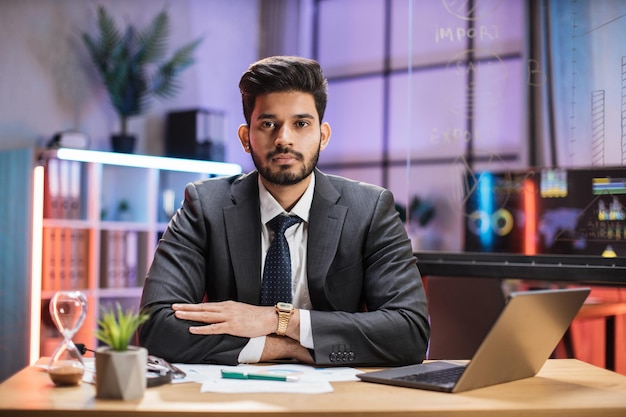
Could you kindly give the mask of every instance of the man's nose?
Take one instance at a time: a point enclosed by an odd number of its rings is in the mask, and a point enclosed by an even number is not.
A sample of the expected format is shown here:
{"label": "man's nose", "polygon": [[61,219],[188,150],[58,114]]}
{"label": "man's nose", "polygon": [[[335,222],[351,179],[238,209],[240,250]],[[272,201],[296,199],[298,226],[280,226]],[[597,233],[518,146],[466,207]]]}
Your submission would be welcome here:
{"label": "man's nose", "polygon": [[293,133],[289,127],[285,124],[278,129],[275,141],[276,146],[285,148],[291,146],[293,143]]}

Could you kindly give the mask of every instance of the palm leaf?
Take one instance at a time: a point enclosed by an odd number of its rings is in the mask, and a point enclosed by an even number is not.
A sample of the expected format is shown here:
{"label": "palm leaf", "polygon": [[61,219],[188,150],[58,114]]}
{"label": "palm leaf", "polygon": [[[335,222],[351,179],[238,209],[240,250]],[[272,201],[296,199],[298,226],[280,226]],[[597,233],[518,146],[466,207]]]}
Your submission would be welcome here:
{"label": "palm leaf", "polygon": [[189,66],[194,62],[193,53],[203,40],[201,37],[181,47],[175,51],[172,58],[170,62],[174,63],[177,67],[179,72],[185,69]]}
{"label": "palm leaf", "polygon": [[152,79],[152,89],[155,95],[164,98],[170,98],[177,94],[181,87],[176,81],[176,77],[187,68],[194,63],[193,53],[202,41],[201,38],[188,43],[175,51],[171,59],[158,67]]}
{"label": "palm leaf", "polygon": [[165,11],[162,11],[154,18],[150,25],[138,34],[138,42],[141,47],[140,52],[141,55],[136,58],[144,63],[158,62],[165,54],[167,50],[167,40],[170,34],[170,27],[168,15]]}
{"label": "palm leaf", "polygon": [[101,5],[98,10],[98,27],[100,28],[101,46],[100,54],[105,57],[108,56],[115,47],[115,46],[119,44],[122,37],[121,32],[117,28],[115,22]]}
{"label": "palm leaf", "polygon": [[115,23],[112,18],[103,7],[98,7],[98,38],[93,38],[84,32],[83,39],[95,64],[101,73],[106,72],[110,65],[111,60],[110,58],[114,53],[115,46],[121,44],[122,36],[116,27]]}

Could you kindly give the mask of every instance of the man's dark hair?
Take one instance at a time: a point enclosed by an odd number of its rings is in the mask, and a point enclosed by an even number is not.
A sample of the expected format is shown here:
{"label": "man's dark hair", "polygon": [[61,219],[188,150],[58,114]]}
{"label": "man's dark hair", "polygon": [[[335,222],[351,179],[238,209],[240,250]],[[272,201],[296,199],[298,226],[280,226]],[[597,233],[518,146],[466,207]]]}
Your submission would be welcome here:
{"label": "man's dark hair", "polygon": [[252,64],[243,75],[240,81],[239,86],[242,97],[243,111],[246,122],[249,125],[257,96],[265,94],[280,92],[300,92],[309,93],[313,95],[320,122],[323,118],[327,101],[327,82],[317,61],[305,58],[292,56],[275,56],[262,59]]}

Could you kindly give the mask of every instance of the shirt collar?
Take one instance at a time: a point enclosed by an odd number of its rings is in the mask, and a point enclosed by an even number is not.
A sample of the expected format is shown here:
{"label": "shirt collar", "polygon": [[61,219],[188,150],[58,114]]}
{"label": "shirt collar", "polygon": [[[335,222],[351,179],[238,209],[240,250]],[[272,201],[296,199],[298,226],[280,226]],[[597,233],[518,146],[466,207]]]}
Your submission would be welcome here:
{"label": "shirt collar", "polygon": [[[278,215],[286,212],[265,187],[262,183],[259,174],[258,185],[259,190],[260,210],[262,224],[265,224]],[[289,215],[296,215],[301,218],[304,222],[308,222],[310,209],[313,197],[315,184],[315,174],[312,174],[310,183],[304,193],[289,213]]]}

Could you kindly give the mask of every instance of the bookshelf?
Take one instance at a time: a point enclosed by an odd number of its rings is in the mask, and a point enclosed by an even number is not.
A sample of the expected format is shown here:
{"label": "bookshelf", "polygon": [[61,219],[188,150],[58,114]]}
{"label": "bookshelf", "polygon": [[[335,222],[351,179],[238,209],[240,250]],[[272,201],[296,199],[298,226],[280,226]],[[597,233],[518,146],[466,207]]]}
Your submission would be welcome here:
{"label": "bookshelf", "polygon": [[233,175],[241,172],[241,166],[228,163],[61,148],[42,151],[33,169],[33,249],[32,287],[40,293],[34,293],[34,307],[31,313],[31,362],[41,356],[50,356],[61,341],[60,336],[49,317],[48,308],[49,301],[54,293],[61,290],[80,290],[88,297],[88,316],[73,340],[94,349],[98,344],[94,334],[102,307],[107,307],[118,301],[124,308],[138,309],[143,282],[159,238],[183,198],[184,187],[187,183],[212,176]]}

